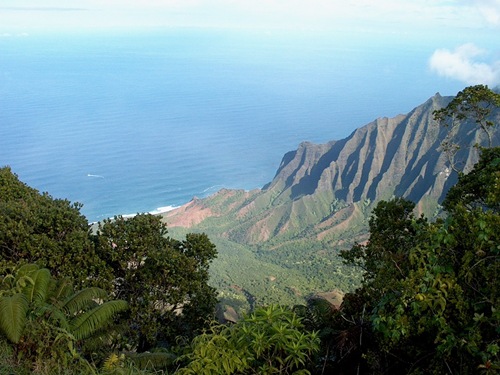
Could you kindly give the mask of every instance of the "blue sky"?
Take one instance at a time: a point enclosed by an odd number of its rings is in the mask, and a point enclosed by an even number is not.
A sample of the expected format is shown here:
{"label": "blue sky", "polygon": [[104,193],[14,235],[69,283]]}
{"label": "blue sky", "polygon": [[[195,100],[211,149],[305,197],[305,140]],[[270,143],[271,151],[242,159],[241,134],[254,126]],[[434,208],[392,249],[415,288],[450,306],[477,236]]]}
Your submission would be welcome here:
{"label": "blue sky", "polygon": [[136,30],[159,29],[170,27],[215,27],[233,29],[256,29],[271,32],[278,30],[286,32],[314,31],[326,34],[336,32],[364,32],[368,35],[406,35],[431,38],[435,35],[445,35],[454,36],[455,44],[438,46],[429,60],[429,68],[437,74],[462,81],[467,84],[484,83],[494,86],[500,84],[500,6],[500,0],[308,0],[80,0],[0,0],[0,37],[25,36],[41,33],[100,32],[125,30],[129,32]]}

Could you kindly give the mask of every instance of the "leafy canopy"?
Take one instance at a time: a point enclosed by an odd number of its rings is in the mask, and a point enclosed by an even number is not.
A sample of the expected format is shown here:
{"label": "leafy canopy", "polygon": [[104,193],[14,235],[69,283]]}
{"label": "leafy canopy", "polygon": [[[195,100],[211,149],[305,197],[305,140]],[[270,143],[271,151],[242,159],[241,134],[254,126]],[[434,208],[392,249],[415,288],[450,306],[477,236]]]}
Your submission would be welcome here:
{"label": "leafy canopy", "polygon": [[148,214],[141,214],[131,218],[116,217],[112,220],[106,220],[100,224],[96,237],[97,251],[101,258],[110,266],[115,279],[115,295],[129,302],[130,308],[128,326],[135,328],[128,333],[128,344],[137,347],[139,351],[147,350],[161,343],[173,345],[177,336],[193,337],[214,315],[216,301],[215,289],[208,286],[208,272],[209,264],[216,255],[215,247],[205,234],[188,234],[183,242],[166,237],[167,230],[160,217]]}

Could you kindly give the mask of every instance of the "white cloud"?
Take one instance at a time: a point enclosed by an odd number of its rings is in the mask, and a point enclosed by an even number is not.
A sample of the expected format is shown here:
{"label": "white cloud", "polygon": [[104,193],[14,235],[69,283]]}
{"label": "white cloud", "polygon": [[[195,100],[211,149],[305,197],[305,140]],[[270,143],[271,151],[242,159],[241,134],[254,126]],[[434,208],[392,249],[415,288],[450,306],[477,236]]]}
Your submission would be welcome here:
{"label": "white cloud", "polygon": [[487,22],[495,26],[500,26],[500,0],[475,0],[476,5],[483,16]]}
{"label": "white cloud", "polygon": [[468,85],[479,84],[484,84],[492,86],[500,84],[500,61],[489,62],[491,63],[477,61],[482,56],[488,55],[486,51],[479,48],[470,42],[459,47],[452,51],[445,49],[439,49],[434,52],[429,61],[429,65],[431,70],[442,76],[458,80]]}

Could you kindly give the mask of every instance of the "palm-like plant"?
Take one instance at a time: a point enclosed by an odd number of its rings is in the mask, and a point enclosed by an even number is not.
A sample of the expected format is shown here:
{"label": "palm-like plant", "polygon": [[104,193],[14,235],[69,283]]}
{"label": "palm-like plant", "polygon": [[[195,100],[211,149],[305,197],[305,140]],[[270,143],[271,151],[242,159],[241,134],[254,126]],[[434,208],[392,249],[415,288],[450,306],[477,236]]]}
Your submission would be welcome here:
{"label": "palm-like plant", "polygon": [[108,297],[107,292],[98,288],[88,288],[75,293],[69,282],[65,280],[58,281],[52,278],[49,270],[33,264],[29,264],[20,267],[16,270],[0,276],[0,338],[3,334],[7,340],[13,344],[18,352],[22,352],[24,357],[47,355],[46,351],[62,349],[62,356],[79,357],[75,349],[77,342],[100,334],[104,328],[113,322],[113,318],[128,307],[127,302],[122,300],[106,301]]}

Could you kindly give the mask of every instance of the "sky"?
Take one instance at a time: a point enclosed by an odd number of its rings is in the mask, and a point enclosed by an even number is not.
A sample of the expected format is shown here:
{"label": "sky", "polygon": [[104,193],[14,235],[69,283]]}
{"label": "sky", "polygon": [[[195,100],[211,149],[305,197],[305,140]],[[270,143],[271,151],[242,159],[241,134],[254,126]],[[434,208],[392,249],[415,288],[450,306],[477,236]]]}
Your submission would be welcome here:
{"label": "sky", "polygon": [[345,32],[364,32],[371,35],[412,35],[430,38],[442,34],[453,36],[454,44],[437,46],[429,61],[429,67],[435,74],[457,80],[469,85],[481,83],[493,86],[500,85],[500,0],[270,0],[51,0],[0,0],[0,37],[25,36],[41,33],[104,32],[147,30],[177,27],[202,27],[290,32],[311,31],[324,33]]}

